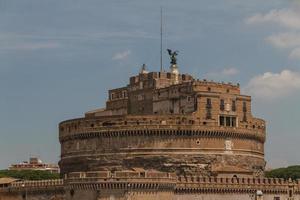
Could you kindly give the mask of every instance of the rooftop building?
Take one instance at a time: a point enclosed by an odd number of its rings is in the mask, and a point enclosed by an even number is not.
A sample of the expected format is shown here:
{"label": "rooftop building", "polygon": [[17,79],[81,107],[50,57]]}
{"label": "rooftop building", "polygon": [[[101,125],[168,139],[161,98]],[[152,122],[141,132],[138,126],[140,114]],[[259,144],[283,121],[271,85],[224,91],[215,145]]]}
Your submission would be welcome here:
{"label": "rooftop building", "polygon": [[29,160],[29,163],[28,161],[24,161],[18,164],[12,164],[9,168],[9,170],[35,170],[48,171],[52,173],[59,173],[59,166],[56,164],[51,164],[43,163],[39,158],[35,157],[31,157]]}

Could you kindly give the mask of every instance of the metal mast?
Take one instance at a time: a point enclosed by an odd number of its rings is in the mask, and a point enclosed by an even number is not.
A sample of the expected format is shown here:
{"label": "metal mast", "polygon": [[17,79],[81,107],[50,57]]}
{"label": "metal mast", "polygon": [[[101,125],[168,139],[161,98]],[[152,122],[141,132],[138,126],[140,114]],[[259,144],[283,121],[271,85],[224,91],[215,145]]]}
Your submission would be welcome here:
{"label": "metal mast", "polygon": [[162,6],[160,10],[160,15],[161,19],[160,22],[160,70],[162,73],[163,69],[163,65],[162,62],[163,64],[162,49],[162,41],[163,43],[162,39],[163,41],[162,36],[163,28],[162,13]]}

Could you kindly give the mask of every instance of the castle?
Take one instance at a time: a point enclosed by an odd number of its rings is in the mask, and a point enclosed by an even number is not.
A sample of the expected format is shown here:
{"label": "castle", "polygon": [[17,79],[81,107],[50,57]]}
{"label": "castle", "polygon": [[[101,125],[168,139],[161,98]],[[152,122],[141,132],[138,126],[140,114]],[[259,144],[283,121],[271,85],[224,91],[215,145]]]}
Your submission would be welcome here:
{"label": "castle", "polygon": [[0,199],[31,199],[82,200],[135,199],[194,200],[198,199],[207,200],[246,200],[250,199],[279,200],[300,200],[300,181],[264,178],[264,169],[266,163],[264,159],[264,145],[266,137],[266,128],[265,121],[254,117],[251,112],[251,97],[240,93],[240,88],[238,84],[226,83],[220,83],[204,80],[198,80],[187,74],[180,74],[174,54],[172,56],[170,71],[148,72],[144,65],[139,74],[130,78],[127,86],[109,90],[106,108],[93,110],[86,112],[84,117],[60,122],[59,127],[59,139],[61,146],[61,159],[59,163],[63,179],[54,181],[35,181],[13,182],[2,188],[0,182]]}

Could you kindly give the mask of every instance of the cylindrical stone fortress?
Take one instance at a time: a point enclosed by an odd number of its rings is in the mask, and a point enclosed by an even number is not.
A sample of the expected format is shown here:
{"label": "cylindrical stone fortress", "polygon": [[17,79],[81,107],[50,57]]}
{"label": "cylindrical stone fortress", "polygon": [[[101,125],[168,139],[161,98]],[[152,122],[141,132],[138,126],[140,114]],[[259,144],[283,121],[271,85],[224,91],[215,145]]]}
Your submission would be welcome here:
{"label": "cylindrical stone fortress", "polygon": [[100,109],[86,113],[84,118],[68,120],[60,123],[59,128],[59,135],[61,146],[61,156],[60,165],[62,174],[81,171],[91,171],[154,170],[164,172],[174,172],[179,175],[224,176],[261,176],[265,166],[264,153],[265,131],[265,124],[263,120],[252,117],[251,110],[251,97],[240,94],[239,86],[237,85],[195,80],[190,76],[159,72],[149,72],[142,71],[139,75],[131,78],[128,86],[109,91],[109,98],[105,109]]}

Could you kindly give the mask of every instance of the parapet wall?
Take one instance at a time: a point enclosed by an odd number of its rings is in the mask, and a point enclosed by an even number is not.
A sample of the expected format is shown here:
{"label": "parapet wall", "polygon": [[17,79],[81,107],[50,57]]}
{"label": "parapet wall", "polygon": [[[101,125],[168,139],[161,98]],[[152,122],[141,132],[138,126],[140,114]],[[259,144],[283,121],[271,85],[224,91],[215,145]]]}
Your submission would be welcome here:
{"label": "parapet wall", "polygon": [[86,134],[96,132],[102,132],[104,137],[104,133],[112,133],[116,132],[123,133],[133,131],[146,129],[165,130],[195,130],[206,130],[212,132],[216,131],[239,132],[241,135],[246,134],[250,134],[254,135],[264,142],[265,138],[265,124],[264,120],[253,118],[253,120],[248,122],[248,125],[244,127],[242,126],[237,128],[225,127],[219,127],[217,123],[204,123],[198,118],[194,116],[190,115],[185,116],[185,115],[168,115],[164,116],[118,116],[108,117],[88,118],[84,118],[76,119],[65,121],[60,123],[60,131],[59,135],[60,141],[64,141],[73,136],[82,134]]}
{"label": "parapet wall", "polygon": [[118,197],[117,199],[140,199],[145,199],[152,200],[156,199],[179,200],[183,199],[194,200],[201,198],[204,200],[218,199],[242,200],[255,199],[256,191],[261,191],[264,200],[272,200],[276,199],[287,200],[300,200],[300,180],[293,181],[291,180],[262,178],[248,178],[240,177],[226,178],[187,176],[177,176],[172,173],[166,173],[151,171],[118,171],[114,172],[106,171],[92,171],[90,172],[75,172],[71,173],[63,180],[24,181],[12,183],[9,187],[0,189],[0,200],[23,200],[26,194],[28,200],[44,199],[47,200],[77,200],[82,199],[89,200],[108,199],[114,197]]}
{"label": "parapet wall", "polygon": [[30,200],[65,200],[65,194],[64,181],[61,179],[56,179],[54,180],[50,180],[28,181],[19,181],[10,183],[8,187],[0,188],[0,200],[25,200],[23,199]]}

